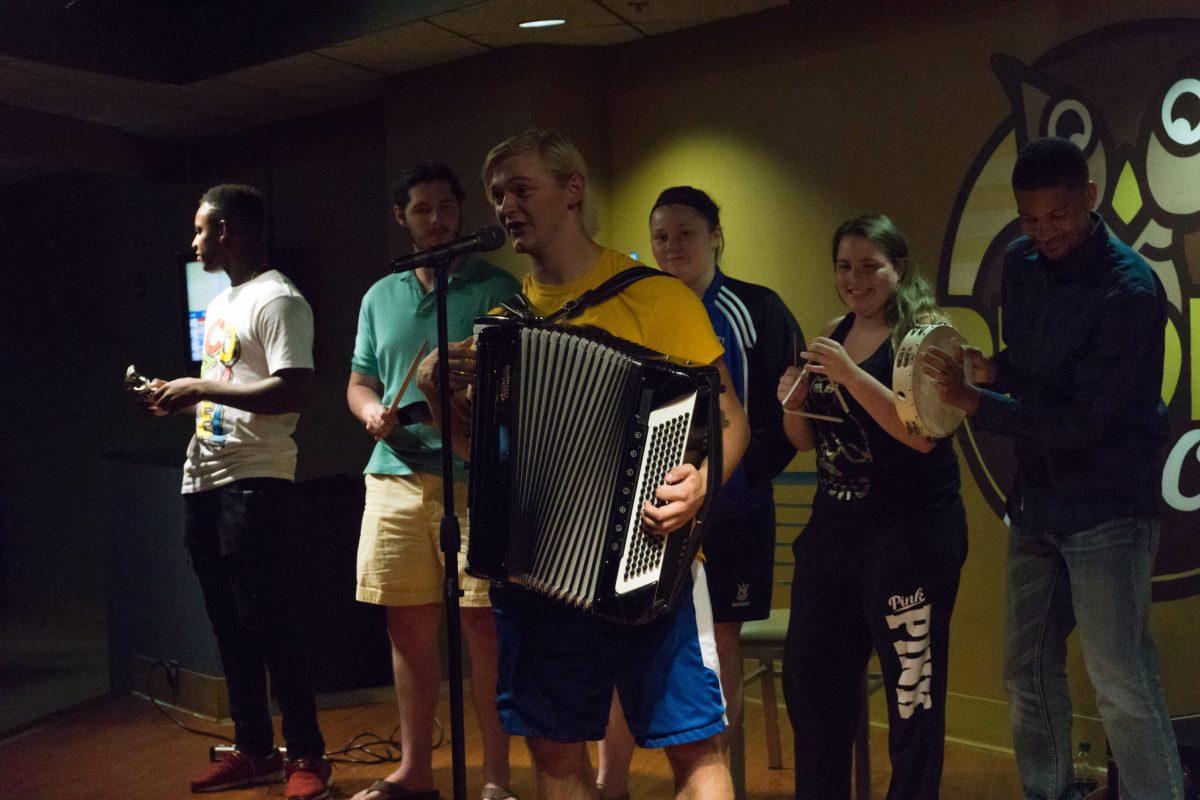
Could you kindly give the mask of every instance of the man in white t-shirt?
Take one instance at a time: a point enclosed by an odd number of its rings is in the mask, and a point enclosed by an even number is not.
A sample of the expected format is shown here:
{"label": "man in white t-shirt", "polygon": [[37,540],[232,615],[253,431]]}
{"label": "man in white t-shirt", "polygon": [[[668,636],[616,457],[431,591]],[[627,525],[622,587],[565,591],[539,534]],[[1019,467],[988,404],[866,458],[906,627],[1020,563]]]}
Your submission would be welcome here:
{"label": "man in white t-shirt", "polygon": [[[151,412],[163,414],[194,410],[197,428],[188,448],[183,481],[186,541],[219,646],[235,729],[236,750],[191,782],[192,792],[209,792],[270,782],[287,774],[287,800],[317,800],[328,797],[330,767],[319,728],[305,651],[287,609],[288,532],[284,521],[289,487],[295,473],[296,447],[291,437],[301,411],[315,392],[312,352],[313,326],[311,309],[291,281],[267,265],[263,195],[251,187],[223,183],[204,193],[195,217],[194,250],[208,272],[225,271],[232,284],[208,306],[205,323],[205,351],[200,377],[152,382],[148,400]],[[274,744],[266,683],[267,671],[283,716],[282,726],[289,757],[285,763]]]}

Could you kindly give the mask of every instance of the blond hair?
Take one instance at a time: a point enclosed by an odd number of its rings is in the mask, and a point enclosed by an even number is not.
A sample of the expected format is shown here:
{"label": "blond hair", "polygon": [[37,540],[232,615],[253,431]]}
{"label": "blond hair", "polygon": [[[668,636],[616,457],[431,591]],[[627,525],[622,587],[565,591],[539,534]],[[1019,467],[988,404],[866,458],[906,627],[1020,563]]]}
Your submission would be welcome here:
{"label": "blond hair", "polygon": [[588,198],[590,188],[587,181],[588,175],[586,163],[581,153],[570,140],[555,131],[544,129],[529,129],[497,144],[490,150],[485,158],[481,174],[485,195],[491,203],[490,185],[495,172],[500,164],[510,158],[530,152],[536,153],[547,171],[563,185],[575,174],[584,178],[584,197],[580,204],[584,229],[590,235],[594,235],[597,228]]}

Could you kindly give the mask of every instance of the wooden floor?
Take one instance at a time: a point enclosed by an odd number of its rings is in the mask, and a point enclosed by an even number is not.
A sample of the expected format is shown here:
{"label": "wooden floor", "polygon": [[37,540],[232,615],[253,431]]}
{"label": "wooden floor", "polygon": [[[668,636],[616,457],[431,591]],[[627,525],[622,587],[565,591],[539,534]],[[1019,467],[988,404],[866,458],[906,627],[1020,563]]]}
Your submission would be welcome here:
{"label": "wooden floor", "polygon": [[[7,800],[159,800],[190,797],[187,786],[191,776],[203,767],[212,740],[183,731],[161,716],[144,698],[126,696],[105,698],[64,713],[45,724],[0,742],[0,798]],[[947,743],[942,800],[1005,800],[1021,797],[1011,755]],[[762,712],[753,687],[748,687],[746,741],[747,795],[752,800],[786,800],[793,792],[790,731],[783,720],[784,770],[771,770],[766,767]],[[322,710],[321,723],[330,750],[338,747],[363,730],[387,736],[394,724],[394,705],[391,701]],[[657,751],[639,751],[633,762],[631,792],[634,799],[671,797],[671,781],[664,757]],[[334,774],[334,797],[347,798],[390,771],[386,765],[338,765]],[[512,745],[513,790],[527,800],[535,798],[528,752],[519,740]],[[886,731],[872,729],[873,798],[884,798],[887,786]],[[466,744],[468,785],[473,792],[479,785],[480,746],[468,712]],[[435,750],[434,761],[437,782],[445,798],[453,797],[449,744]],[[229,800],[283,798],[281,785],[217,794]],[[190,719],[189,723],[228,734],[229,728]],[[444,689],[438,718],[447,719],[446,693]]]}

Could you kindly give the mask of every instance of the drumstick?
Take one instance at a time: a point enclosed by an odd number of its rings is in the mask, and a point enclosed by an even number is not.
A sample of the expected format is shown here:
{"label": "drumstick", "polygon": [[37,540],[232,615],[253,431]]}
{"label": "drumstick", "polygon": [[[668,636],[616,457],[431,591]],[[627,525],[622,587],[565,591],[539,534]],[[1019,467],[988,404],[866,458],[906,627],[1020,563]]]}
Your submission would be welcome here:
{"label": "drumstick", "polygon": [[843,421],[841,418],[809,412],[801,411],[793,412],[801,416],[814,419],[838,423]]}
{"label": "drumstick", "polygon": [[397,392],[387,413],[391,415],[395,413],[406,390],[420,362],[424,358],[427,347],[427,341],[423,340],[420,345]]}

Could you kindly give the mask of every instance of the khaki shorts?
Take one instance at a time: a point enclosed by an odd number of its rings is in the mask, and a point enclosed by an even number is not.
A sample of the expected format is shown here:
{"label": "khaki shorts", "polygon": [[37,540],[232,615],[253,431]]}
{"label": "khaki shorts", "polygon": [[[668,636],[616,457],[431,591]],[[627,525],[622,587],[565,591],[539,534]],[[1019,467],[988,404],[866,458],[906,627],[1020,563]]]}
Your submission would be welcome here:
{"label": "khaki shorts", "polygon": [[[366,498],[357,557],[357,582],[356,597],[359,601],[388,606],[410,606],[442,603],[444,596],[444,559],[439,542],[439,531],[443,508],[440,478],[422,473],[407,475],[365,475]],[[456,482],[454,491],[457,516],[461,527],[462,541],[458,558],[460,585],[464,593],[459,602],[465,607],[489,607],[488,581],[465,574],[468,534],[466,485]]]}

